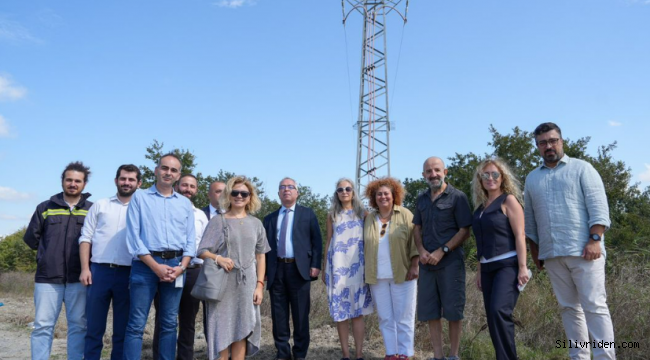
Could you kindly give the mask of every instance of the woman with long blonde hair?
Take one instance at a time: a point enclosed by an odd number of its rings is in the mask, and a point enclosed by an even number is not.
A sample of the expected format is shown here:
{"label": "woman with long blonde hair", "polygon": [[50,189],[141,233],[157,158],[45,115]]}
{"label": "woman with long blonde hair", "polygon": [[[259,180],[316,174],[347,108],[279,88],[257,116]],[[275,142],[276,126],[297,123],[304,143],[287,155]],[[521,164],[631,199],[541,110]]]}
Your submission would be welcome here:
{"label": "woman with long blonde hair", "polygon": [[518,298],[520,290],[529,280],[530,274],[527,267],[523,209],[521,192],[519,182],[505,162],[497,157],[482,161],[478,166],[472,179],[473,199],[475,210],[472,228],[476,239],[477,253],[479,260],[476,281],[477,286],[483,295],[489,330],[497,360],[517,360],[514,334],[514,325],[512,314]]}

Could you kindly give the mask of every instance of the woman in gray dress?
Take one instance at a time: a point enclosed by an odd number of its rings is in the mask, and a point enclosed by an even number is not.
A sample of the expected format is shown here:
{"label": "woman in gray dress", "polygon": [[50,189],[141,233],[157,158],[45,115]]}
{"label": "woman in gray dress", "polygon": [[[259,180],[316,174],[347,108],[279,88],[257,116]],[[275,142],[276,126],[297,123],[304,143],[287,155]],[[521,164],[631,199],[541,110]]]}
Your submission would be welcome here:
{"label": "woman in gray dress", "polygon": [[235,176],[228,181],[220,199],[221,209],[228,209],[224,215],[213,217],[206,228],[197,253],[199,257],[207,261],[214,261],[228,272],[224,298],[220,301],[206,301],[206,306],[208,355],[209,359],[241,360],[258,352],[260,347],[261,331],[260,305],[262,301],[265,271],[265,255],[270,249],[262,223],[252,215],[262,207],[254,185],[244,176]]}

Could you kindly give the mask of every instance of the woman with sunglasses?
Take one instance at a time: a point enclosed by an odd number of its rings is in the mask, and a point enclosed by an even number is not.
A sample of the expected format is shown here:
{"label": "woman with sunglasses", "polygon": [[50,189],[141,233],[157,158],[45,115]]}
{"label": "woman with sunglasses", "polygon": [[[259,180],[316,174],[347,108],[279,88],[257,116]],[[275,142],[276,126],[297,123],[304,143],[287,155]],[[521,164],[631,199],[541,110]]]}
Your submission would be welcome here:
{"label": "woman with sunglasses", "polygon": [[369,287],[365,282],[364,269],[364,256],[363,225],[366,212],[362,203],[356,194],[353,182],[345,177],[337,182],[336,189],[332,197],[330,210],[327,219],[327,232],[326,243],[327,255],[324,262],[325,274],[323,278],[328,294],[330,314],[336,324],[343,355],[342,360],[350,360],[348,341],[349,337],[348,320],[351,319],[357,360],[363,359],[363,341],[365,334],[365,328],[363,316],[372,313],[372,299]]}
{"label": "woman with sunglasses", "polygon": [[476,239],[477,255],[479,261],[476,279],[477,288],[482,291],[490,335],[498,360],[517,359],[514,334],[515,327],[512,316],[519,294],[519,288],[529,281],[529,271],[527,267],[524,225],[523,199],[518,180],[504,161],[498,158],[484,160],[478,165],[472,183],[475,210],[472,228]]}
{"label": "woman with sunglasses", "polygon": [[271,250],[266,237],[266,233],[260,220],[251,215],[260,209],[261,202],[251,181],[244,176],[235,176],[228,181],[224,192],[220,198],[221,208],[227,210],[223,216],[216,216],[211,219],[205,231],[197,252],[201,259],[214,261],[229,273],[224,296],[221,301],[205,301],[208,354],[208,359],[241,360],[258,352],[260,347],[261,329],[260,304],[262,303],[265,271],[265,253]]}
{"label": "woman with sunglasses", "polygon": [[385,360],[407,359],[414,354],[414,339],[417,281],[419,270],[418,263],[419,257],[413,234],[413,214],[401,205],[405,191],[399,181],[393,178],[382,178],[368,183],[365,194],[372,211],[366,216],[364,224],[364,249],[366,264],[366,281],[370,286],[372,297],[375,303],[379,320],[379,327],[383,337],[386,355]]}

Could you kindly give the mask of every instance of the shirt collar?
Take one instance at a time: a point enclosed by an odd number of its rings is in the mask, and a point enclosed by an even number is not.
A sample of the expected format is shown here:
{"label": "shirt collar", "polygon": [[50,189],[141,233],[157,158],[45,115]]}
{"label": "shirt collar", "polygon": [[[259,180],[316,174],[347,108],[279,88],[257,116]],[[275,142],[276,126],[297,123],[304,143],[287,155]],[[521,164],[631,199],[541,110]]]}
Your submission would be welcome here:
{"label": "shirt collar", "polygon": [[553,168],[547,167],[543,161],[542,164],[540,167],[540,169],[545,168],[550,169],[554,169],[559,167],[561,163],[567,164],[569,163],[571,159],[568,155],[564,154],[564,155],[559,161],[557,165]]}
{"label": "shirt collar", "polygon": [[216,208],[211,204],[209,204],[209,210],[210,214],[216,213],[218,214],[220,213],[218,209]]}
{"label": "shirt collar", "polygon": [[[450,184],[448,183],[444,183],[446,184],[445,189],[438,197],[439,198],[444,194],[449,194],[454,187]],[[425,192],[425,193],[429,199],[430,201],[431,199],[431,190],[429,187]]]}
{"label": "shirt collar", "polygon": [[[166,197],[158,191],[156,185],[155,187],[155,184],[150,187],[150,188],[146,190],[149,194],[156,194],[161,197]],[[177,192],[172,189],[172,194],[168,197],[178,197]]]}
{"label": "shirt collar", "polygon": [[112,196],[108,199],[112,202],[115,202],[120,204],[123,205],[127,205],[130,203],[128,202],[124,203],[118,198],[117,194]]}
{"label": "shirt collar", "polygon": [[285,209],[289,209],[295,213],[296,203],[295,203],[289,208],[287,208],[283,205],[282,205],[280,213],[281,211],[282,213]]}

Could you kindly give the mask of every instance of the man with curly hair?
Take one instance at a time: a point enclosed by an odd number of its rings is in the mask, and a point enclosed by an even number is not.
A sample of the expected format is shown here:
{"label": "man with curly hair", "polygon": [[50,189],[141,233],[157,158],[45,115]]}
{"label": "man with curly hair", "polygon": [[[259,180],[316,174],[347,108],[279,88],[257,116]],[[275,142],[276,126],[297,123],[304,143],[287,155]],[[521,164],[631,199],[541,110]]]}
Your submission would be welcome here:
{"label": "man with curly hair", "polygon": [[88,199],[91,195],[83,192],[91,172],[82,162],[71,162],[64,170],[61,176],[63,191],[38,205],[25,232],[24,241],[31,248],[38,251],[34,295],[35,310],[34,329],[31,335],[31,354],[33,360],[49,359],[55,326],[63,304],[65,302],[67,325],[67,359],[82,359],[84,351],[84,339],[86,332],[86,288],[80,281],[81,266],[78,241],[85,218],[92,204]]}

